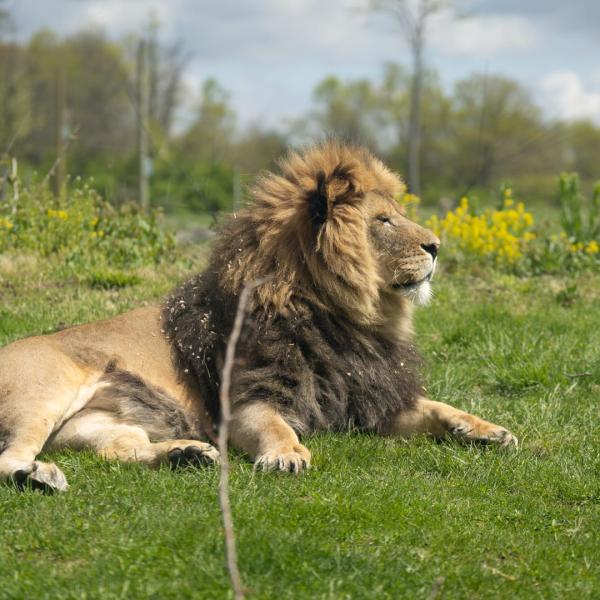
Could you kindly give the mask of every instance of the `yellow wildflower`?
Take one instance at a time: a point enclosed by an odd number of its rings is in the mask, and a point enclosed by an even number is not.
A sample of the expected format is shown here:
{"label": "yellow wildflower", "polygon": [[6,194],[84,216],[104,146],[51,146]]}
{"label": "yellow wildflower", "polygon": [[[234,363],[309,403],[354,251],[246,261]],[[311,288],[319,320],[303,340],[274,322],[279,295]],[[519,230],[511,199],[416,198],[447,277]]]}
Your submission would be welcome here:
{"label": "yellow wildflower", "polygon": [[67,220],[68,218],[68,212],[64,210],[58,210],[48,209],[47,211],[47,215],[51,218],[57,218],[61,220]]}
{"label": "yellow wildflower", "polygon": [[500,262],[515,263],[523,254],[524,246],[536,237],[529,229],[533,224],[533,216],[527,212],[523,203],[519,202],[516,206],[511,196],[512,191],[508,188],[504,193],[503,210],[494,210],[488,209],[478,215],[470,214],[469,198],[463,197],[455,210],[447,213],[443,219],[433,217],[425,224],[430,228],[449,245],[462,252],[487,257]]}

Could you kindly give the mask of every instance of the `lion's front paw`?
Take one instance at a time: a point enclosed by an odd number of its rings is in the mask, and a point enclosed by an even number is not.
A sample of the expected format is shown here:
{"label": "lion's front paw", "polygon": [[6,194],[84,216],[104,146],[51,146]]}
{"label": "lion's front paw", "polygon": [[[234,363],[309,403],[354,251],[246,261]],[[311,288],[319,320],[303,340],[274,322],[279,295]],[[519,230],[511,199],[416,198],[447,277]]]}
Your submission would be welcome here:
{"label": "lion's front paw", "polygon": [[310,463],[311,455],[307,448],[300,444],[290,447],[286,447],[270,450],[258,456],[254,463],[254,468],[266,471],[282,471],[296,474],[310,467]]}
{"label": "lion's front paw", "polygon": [[207,443],[196,441],[186,441],[182,440],[179,442],[175,442],[174,447],[168,452],[168,456],[170,465],[172,469],[185,466],[207,466],[217,462],[219,458],[219,452],[211,445]]}
{"label": "lion's front paw", "polygon": [[496,444],[502,447],[511,447],[516,448],[518,445],[518,439],[506,429],[471,416],[469,420],[460,420],[450,425],[449,429],[449,433],[456,438],[469,442],[476,442],[482,444]]}

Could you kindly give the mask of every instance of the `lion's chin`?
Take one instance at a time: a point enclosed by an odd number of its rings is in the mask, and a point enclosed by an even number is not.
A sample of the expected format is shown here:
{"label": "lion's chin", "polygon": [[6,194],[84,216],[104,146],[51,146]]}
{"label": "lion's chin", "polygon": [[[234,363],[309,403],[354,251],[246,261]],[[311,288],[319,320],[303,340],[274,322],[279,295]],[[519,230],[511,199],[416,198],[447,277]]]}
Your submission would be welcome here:
{"label": "lion's chin", "polygon": [[407,298],[414,304],[418,306],[426,305],[430,300],[432,296],[432,290],[430,282],[431,273],[422,280],[411,284],[397,285],[393,285],[392,287],[396,293],[398,293]]}
{"label": "lion's chin", "polygon": [[430,300],[432,296],[432,289],[429,280],[425,280],[416,286],[410,289],[402,291],[402,294],[410,300],[414,304],[418,306],[426,305]]}

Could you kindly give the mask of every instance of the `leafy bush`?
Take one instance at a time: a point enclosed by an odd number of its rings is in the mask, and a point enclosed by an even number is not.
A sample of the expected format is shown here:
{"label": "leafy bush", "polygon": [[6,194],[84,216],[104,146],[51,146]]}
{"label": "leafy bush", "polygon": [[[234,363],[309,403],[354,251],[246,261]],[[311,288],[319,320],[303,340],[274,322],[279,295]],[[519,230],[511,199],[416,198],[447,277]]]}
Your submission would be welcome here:
{"label": "leafy bush", "polygon": [[185,210],[197,213],[210,213],[215,220],[219,213],[231,211],[233,207],[234,187],[234,169],[229,165],[222,162],[191,162],[182,158],[159,165],[152,178],[152,194],[153,202],[168,209]]}
{"label": "leafy bush", "polygon": [[142,280],[138,275],[131,273],[109,269],[96,269],[87,276],[86,281],[90,287],[101,289],[115,289],[122,288],[139,284]]}
{"label": "leafy bush", "polygon": [[106,264],[116,267],[125,267],[157,262],[169,255],[174,246],[173,237],[159,227],[160,212],[144,212],[138,206],[130,204],[117,208],[107,202],[96,192],[83,182],[77,181],[56,198],[44,184],[34,185],[22,190],[17,201],[4,202],[0,204],[0,253],[11,249],[36,253],[45,256],[58,256],[67,265],[101,265]]}
{"label": "leafy bush", "polygon": [[572,173],[568,174],[564,173],[559,178],[559,199],[561,210],[561,224],[564,232],[574,244],[581,243],[585,244],[600,239],[600,181],[594,186],[592,201],[588,202],[581,192],[578,174]]}

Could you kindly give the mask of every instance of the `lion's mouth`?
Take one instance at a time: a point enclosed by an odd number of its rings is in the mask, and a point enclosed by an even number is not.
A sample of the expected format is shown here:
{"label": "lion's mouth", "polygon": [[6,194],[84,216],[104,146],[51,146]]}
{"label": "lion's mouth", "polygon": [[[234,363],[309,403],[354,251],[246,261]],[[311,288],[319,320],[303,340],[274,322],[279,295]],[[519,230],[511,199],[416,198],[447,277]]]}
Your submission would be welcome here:
{"label": "lion's mouth", "polygon": [[423,278],[414,282],[396,283],[391,284],[391,288],[395,290],[404,291],[409,291],[413,290],[417,288],[424,283],[430,281],[433,274],[433,269]]}

